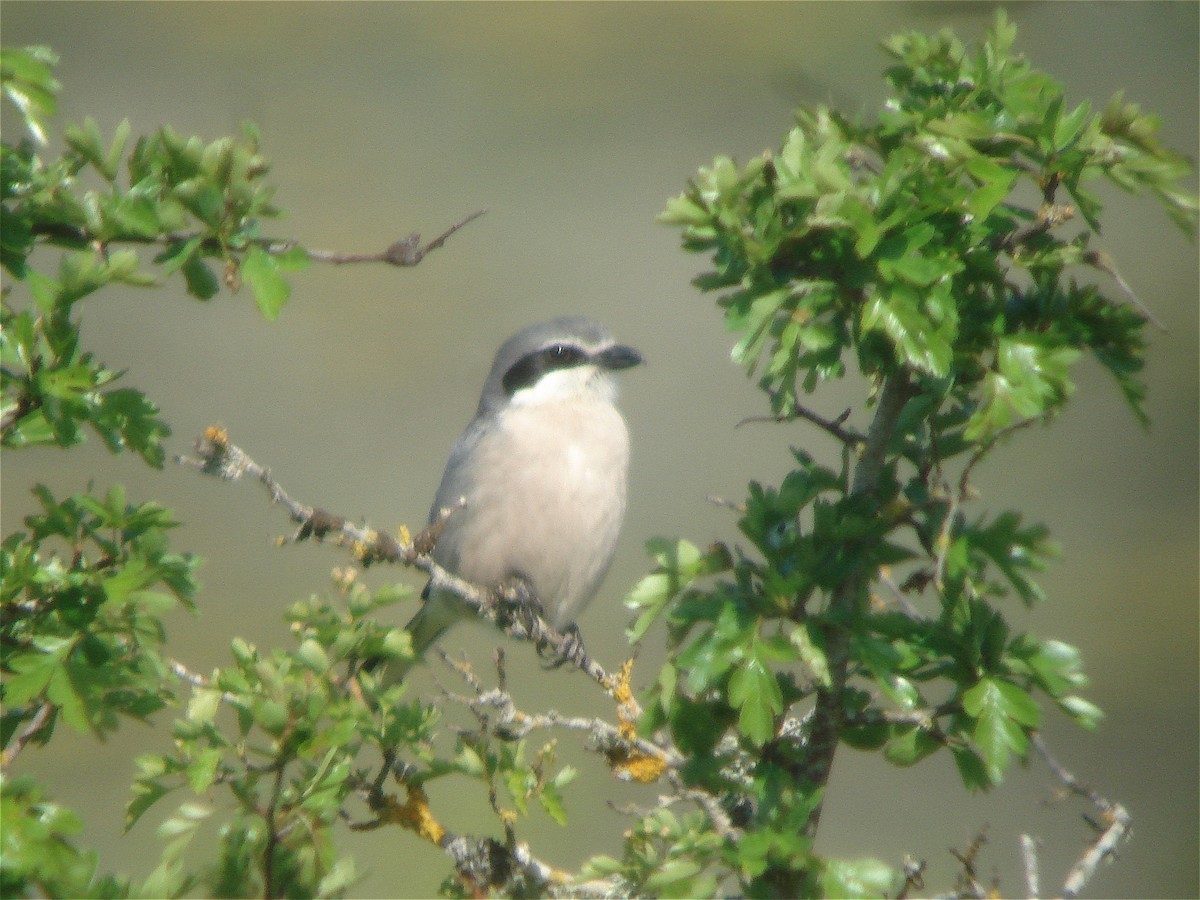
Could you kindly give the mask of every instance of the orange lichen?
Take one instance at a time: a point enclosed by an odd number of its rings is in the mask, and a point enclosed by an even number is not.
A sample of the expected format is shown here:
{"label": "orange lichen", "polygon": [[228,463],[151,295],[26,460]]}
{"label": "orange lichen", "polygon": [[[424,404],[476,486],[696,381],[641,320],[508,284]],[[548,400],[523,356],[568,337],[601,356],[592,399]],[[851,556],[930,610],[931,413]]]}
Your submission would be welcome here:
{"label": "orange lichen", "polygon": [[632,712],[637,708],[631,685],[633,660],[629,659],[622,666],[610,687],[610,692],[618,704],[618,732],[629,744],[612,748],[605,753],[612,772],[621,780],[648,783],[656,781],[667,768],[666,762],[659,757],[639,751],[631,745],[637,739],[636,725]]}
{"label": "orange lichen", "polygon": [[204,437],[206,440],[222,447],[227,447],[229,443],[229,438],[227,429],[223,426],[217,425],[213,425],[206,428],[204,432]]}
{"label": "orange lichen", "polygon": [[386,808],[382,813],[381,818],[399,825],[415,832],[422,838],[440,847],[447,831],[437,822],[429,808],[427,796],[419,786],[407,785],[407,801],[401,805],[392,794],[386,798]]}

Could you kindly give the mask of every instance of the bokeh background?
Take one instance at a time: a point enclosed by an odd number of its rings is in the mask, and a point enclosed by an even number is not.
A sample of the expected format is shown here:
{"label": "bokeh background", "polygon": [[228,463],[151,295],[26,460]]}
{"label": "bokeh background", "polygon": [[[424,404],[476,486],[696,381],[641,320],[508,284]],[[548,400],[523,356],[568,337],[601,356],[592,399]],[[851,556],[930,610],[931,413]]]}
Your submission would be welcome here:
{"label": "bokeh background", "polygon": [[[416,268],[315,266],[293,279],[294,294],[278,323],[263,322],[248,293],[198,304],[174,280],[160,290],[108,289],[83,305],[84,339],[99,357],[153,397],[175,429],[170,450],[184,452],[204,425],[219,421],[299,498],[383,526],[421,524],[450,444],[471,415],[495,345],[519,326],[568,311],[595,315],[644,352],[649,364],[625,377],[623,403],[635,441],[630,508],[622,546],[603,593],[580,623],[594,654],[610,666],[622,659],[623,595],[648,566],[642,542],[655,535],[734,540],[733,515],[703,499],[710,493],[738,500],[749,477],[772,482],[786,470],[790,443],[832,460],[837,448],[807,425],[733,427],[764,408],[752,386],[731,364],[719,313],[688,284],[705,262],[679,252],[676,233],[653,222],[665,201],[718,152],[744,159],[780,143],[798,103],[826,102],[869,115],[882,98],[880,39],[898,30],[954,27],[964,39],[982,36],[995,7],[977,3],[563,4],[7,3],[1,9],[5,44],[47,43],[62,55],[60,125],[93,114],[107,135],[127,115],[137,135],[163,123],[211,139],[257,121],[288,218],[271,228],[315,248],[373,251],[416,229],[429,238],[474,209],[489,210]],[[1109,716],[1094,736],[1052,714],[1046,730],[1064,763],[1133,811],[1136,837],[1088,888],[1098,896],[1195,896],[1198,889],[1197,251],[1149,202],[1112,191],[1102,245],[1169,330],[1149,334],[1150,430],[1140,428],[1096,364],[1080,364],[1078,397],[1054,427],[1023,433],[980,471],[981,509],[1017,508],[1050,526],[1066,553],[1042,580],[1051,600],[1034,611],[1012,610],[1017,627],[1079,644],[1093,680],[1088,694]],[[288,525],[254,485],[224,485],[174,465],[153,473],[131,458],[112,458],[94,441],[83,450],[6,453],[3,462],[3,532],[19,527],[35,479],[63,494],[122,481],[133,499],[160,499],[184,521],[174,545],[205,556],[200,616],[172,619],[171,650],[199,671],[225,663],[234,634],[268,647],[290,642],[280,614],[292,600],[328,590],[329,569],[345,559],[332,547],[272,545]],[[965,796],[945,753],[907,771],[843,749],[829,793],[819,848],[832,855],[928,859],[930,891],[949,887],[955,848],[989,825],[980,872],[1010,894],[1023,890],[1016,836],[1024,829],[1043,838],[1043,884],[1055,886],[1087,836],[1076,804],[1047,804],[1054,786],[1037,761],[987,796]],[[1009,6],[1022,52],[1066,83],[1069,99],[1103,102],[1117,90],[1162,115],[1164,140],[1193,157],[1197,151],[1198,9],[1196,3],[1034,3]],[[83,813],[103,868],[144,876],[159,855],[152,816],[124,837],[119,829],[136,753],[167,748],[167,716],[153,728],[131,724],[105,746],[67,735],[19,760]],[[521,830],[544,858],[570,869],[590,854],[615,851],[626,823],[606,802],[653,804],[654,789],[619,785],[565,736],[560,751],[584,772],[567,796],[571,826],[562,830],[537,812]],[[439,853],[403,831],[342,836],[368,875],[356,892],[368,896],[428,896],[447,869]],[[513,689],[528,707],[603,713],[606,703],[570,672],[541,673],[524,648],[510,647]],[[485,807],[479,791],[438,786],[433,801],[452,829],[470,827]],[[446,643],[484,664],[495,635],[476,625],[457,629]],[[857,400],[860,384],[824,388],[810,402],[831,416]],[[429,666],[413,678],[420,691],[453,679]],[[657,656],[645,651],[638,672],[650,679]],[[372,571],[372,580],[416,578]]]}

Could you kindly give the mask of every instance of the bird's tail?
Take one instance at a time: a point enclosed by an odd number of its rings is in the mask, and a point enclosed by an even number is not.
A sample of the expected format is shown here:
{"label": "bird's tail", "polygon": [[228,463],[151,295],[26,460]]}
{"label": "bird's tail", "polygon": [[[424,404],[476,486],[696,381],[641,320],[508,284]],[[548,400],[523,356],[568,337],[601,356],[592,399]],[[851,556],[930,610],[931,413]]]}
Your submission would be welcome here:
{"label": "bird's tail", "polygon": [[428,587],[423,595],[424,600],[422,606],[405,627],[411,638],[414,657],[408,660],[386,660],[378,659],[366,662],[365,667],[376,672],[386,684],[394,684],[404,679],[413,666],[422,660],[427,649],[434,643],[455,623],[469,613],[469,609],[461,600],[450,594],[429,592]]}

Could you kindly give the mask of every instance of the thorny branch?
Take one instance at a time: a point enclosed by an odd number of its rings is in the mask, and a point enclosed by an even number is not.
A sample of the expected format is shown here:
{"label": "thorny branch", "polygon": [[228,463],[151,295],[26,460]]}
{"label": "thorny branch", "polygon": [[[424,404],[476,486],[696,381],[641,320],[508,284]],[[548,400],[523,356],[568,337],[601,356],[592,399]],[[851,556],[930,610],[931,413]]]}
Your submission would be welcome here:
{"label": "thorny branch", "polygon": [[299,526],[288,542],[329,538],[340,545],[349,545],[361,565],[385,562],[410,566],[426,572],[434,589],[452,593],[471,606],[480,617],[499,626],[512,637],[533,642],[540,653],[578,668],[609,691],[618,682],[587,654],[576,634],[559,632],[545,621],[523,593],[513,586],[488,589],[470,583],[443,569],[430,555],[444,518],[412,538],[404,528],[399,537],[351,522],[342,516],[294,500],[266,469],[233,443],[223,428],[211,427],[195,443],[195,457],[176,456],[176,462],[229,481],[248,476],[261,482],[275,503],[282,506]]}

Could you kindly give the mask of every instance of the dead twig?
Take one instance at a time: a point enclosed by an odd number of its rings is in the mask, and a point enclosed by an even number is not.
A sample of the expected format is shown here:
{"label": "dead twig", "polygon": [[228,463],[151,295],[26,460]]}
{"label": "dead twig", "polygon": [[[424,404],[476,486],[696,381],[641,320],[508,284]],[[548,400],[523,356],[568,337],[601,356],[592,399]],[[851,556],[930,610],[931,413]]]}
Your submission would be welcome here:
{"label": "dead twig", "polygon": [[[420,235],[416,232],[394,242],[384,250],[377,253],[346,253],[303,248],[307,257],[314,261],[337,265],[353,263],[382,262],[399,267],[411,267],[417,265],[429,253],[443,246],[447,239],[467,224],[485,214],[486,210],[479,210],[467,216],[447,229],[424,246],[420,245]],[[294,240],[270,244],[267,248],[268,252],[276,254],[285,252],[299,245]]]}
{"label": "dead twig", "polygon": [[792,413],[773,416],[753,416],[744,418],[737,423],[735,427],[741,427],[747,424],[760,423],[785,423],[799,419],[807,421],[817,426],[848,446],[857,447],[865,442],[864,436],[843,427],[843,423],[849,418],[851,410],[847,409],[835,419],[829,419],[803,406],[796,404]]}
{"label": "dead twig", "polygon": [[1103,862],[1116,854],[1117,849],[1123,840],[1127,839],[1132,829],[1132,818],[1123,805],[1109,800],[1081,781],[1061,764],[1049,751],[1040,734],[1035,733],[1030,736],[1032,744],[1059,782],[1071,792],[1088,800],[1101,814],[1100,823],[1094,823],[1098,833],[1097,837],[1084,851],[1068,873],[1064,881],[1062,892],[1064,899],[1078,896]]}

